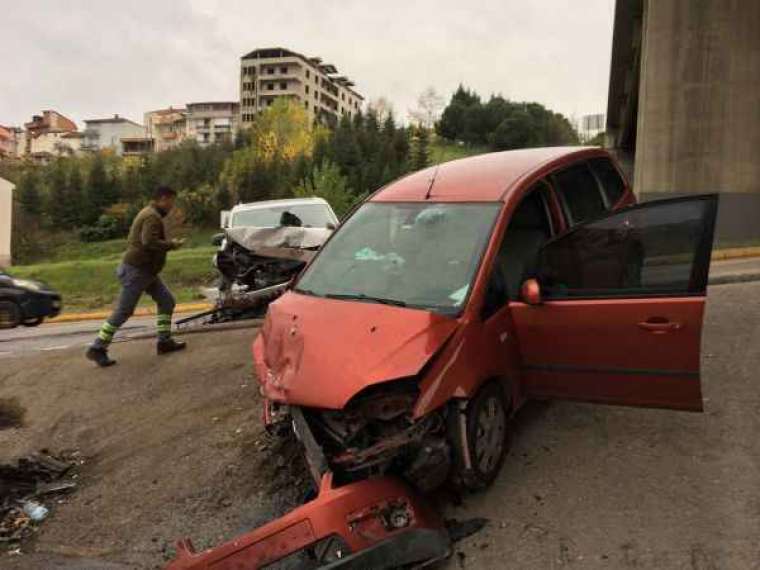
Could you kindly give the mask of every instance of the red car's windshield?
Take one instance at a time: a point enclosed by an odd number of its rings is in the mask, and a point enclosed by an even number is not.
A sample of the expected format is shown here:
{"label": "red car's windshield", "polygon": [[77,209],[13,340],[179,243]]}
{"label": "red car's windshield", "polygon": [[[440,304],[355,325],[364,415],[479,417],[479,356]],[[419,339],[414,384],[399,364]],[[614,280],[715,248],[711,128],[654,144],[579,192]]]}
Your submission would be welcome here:
{"label": "red car's windshield", "polygon": [[302,276],[295,290],[320,296],[382,302],[433,310],[447,314],[458,313],[466,298],[500,207],[498,203],[370,203],[365,204],[344,224]]}

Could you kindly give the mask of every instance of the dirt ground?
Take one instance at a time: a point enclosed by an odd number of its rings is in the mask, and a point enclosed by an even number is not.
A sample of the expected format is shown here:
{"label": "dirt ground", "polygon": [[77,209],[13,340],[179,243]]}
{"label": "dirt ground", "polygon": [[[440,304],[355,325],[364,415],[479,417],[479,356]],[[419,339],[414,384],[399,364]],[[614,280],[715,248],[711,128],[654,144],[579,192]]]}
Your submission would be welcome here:
{"label": "dirt ground", "polygon": [[[513,450],[493,488],[465,498],[461,506],[446,505],[446,515],[464,519],[481,515],[491,520],[487,528],[459,545],[445,569],[589,569],[760,570],[760,283],[711,288],[704,347],[705,414],[609,407],[560,402],[530,404],[517,416]],[[0,557],[0,567],[15,570],[65,568],[72,570],[161,567],[176,537],[191,536],[199,547],[214,544],[268,518],[292,504],[308,482],[290,482],[292,458],[267,445],[260,425],[258,396],[251,377],[250,343],[255,330],[189,335],[190,349],[186,354],[155,358],[151,341],[132,341],[114,347],[120,365],[107,371],[92,369],[77,350],[53,351],[0,360],[0,399],[16,397],[25,411],[23,428],[0,430],[0,458],[47,446],[52,451],[78,450],[88,458],[81,475],[81,489],[55,509],[23,557]]]}
{"label": "dirt ground", "polygon": [[0,430],[0,455],[3,461],[45,447],[54,452],[78,450],[87,460],[81,469],[79,489],[55,508],[33,542],[23,549],[32,553],[14,557],[0,554],[0,567],[13,569],[72,568],[106,568],[104,560],[134,568],[161,568],[178,537],[190,536],[198,549],[213,544],[270,518],[294,502],[294,493],[308,484],[306,480],[291,481],[290,470],[302,477],[291,458],[272,448],[262,429],[258,391],[251,374],[250,346],[255,328],[217,333],[187,335],[188,352],[157,357],[150,339],[116,344],[111,352],[120,362],[107,370],[96,369],[81,356],[81,349],[38,353],[0,362],[0,398],[15,398],[24,411],[23,428]]}

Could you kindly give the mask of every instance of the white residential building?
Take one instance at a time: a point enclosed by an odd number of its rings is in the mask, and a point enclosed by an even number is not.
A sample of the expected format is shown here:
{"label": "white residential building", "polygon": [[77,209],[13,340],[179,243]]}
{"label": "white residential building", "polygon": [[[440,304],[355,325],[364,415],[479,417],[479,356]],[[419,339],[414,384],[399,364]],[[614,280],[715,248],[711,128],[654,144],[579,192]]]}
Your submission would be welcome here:
{"label": "white residential building", "polygon": [[116,114],[111,118],[85,120],[86,127],[84,131],[84,139],[83,150],[96,151],[107,149],[111,149],[119,155],[124,153],[123,139],[139,139],[145,137],[145,128],[139,124]]}
{"label": "white residential building", "polygon": [[11,262],[11,238],[12,216],[13,194],[14,185],[7,180],[0,178],[0,268],[10,266]]}

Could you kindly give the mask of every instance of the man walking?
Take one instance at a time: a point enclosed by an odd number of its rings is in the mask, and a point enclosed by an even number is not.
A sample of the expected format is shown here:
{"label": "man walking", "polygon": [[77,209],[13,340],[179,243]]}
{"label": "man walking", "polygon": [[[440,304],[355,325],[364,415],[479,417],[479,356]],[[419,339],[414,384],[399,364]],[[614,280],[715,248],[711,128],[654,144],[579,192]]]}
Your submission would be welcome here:
{"label": "man walking", "polygon": [[167,240],[163,219],[173,208],[177,192],[166,186],[160,186],[155,190],[152,202],[138,213],[131,226],[127,241],[127,250],[117,270],[117,276],[122,286],[116,307],[112,313],[103,324],[95,340],[86,353],[86,357],[103,368],[117,363],[108,356],[108,348],[116,331],[130,318],[142,294],[146,292],[153,298],[157,305],[157,326],[158,336],[157,351],[159,355],[184,349],[185,343],[171,338],[171,321],[175,303],[174,298],[159,276],[165,264],[167,252],[180,247],[184,240]]}

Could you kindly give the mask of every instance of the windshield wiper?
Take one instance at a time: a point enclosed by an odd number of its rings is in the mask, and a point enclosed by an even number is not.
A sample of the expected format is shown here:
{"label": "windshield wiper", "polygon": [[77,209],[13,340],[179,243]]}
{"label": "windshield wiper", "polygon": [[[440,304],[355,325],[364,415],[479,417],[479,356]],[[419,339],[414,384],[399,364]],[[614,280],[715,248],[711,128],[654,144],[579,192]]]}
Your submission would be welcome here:
{"label": "windshield wiper", "polygon": [[292,290],[296,293],[298,293],[310,296],[318,296],[314,291],[306,289],[295,288]]}
{"label": "windshield wiper", "polygon": [[368,296],[364,294],[341,294],[329,293],[325,295],[327,298],[345,300],[357,300],[377,303],[401,307],[405,307],[408,305],[404,301],[371,296]]}

